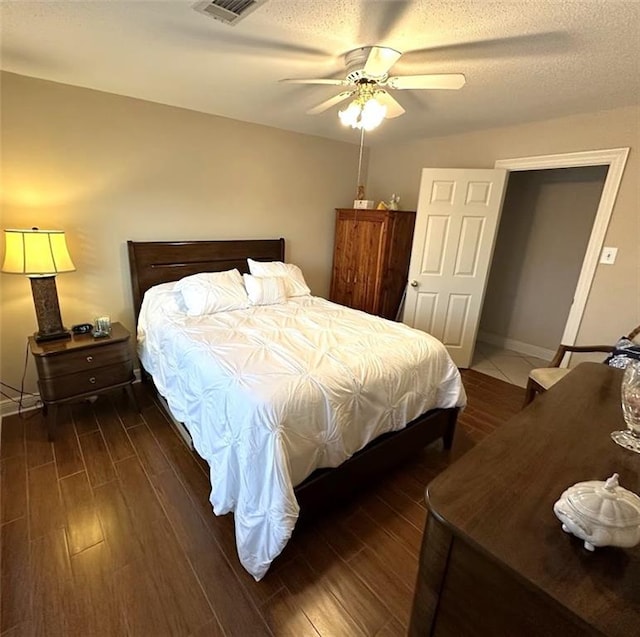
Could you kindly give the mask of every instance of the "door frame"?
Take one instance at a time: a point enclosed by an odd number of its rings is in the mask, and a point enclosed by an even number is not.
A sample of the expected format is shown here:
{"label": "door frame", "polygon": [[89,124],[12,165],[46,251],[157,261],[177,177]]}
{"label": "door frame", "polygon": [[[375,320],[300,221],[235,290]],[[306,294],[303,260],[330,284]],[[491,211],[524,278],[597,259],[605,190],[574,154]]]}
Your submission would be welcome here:
{"label": "door frame", "polygon": [[629,146],[620,148],[593,150],[496,160],[494,168],[505,168],[507,172],[608,165],[608,170],[582,266],[562,338],[562,344],[574,345],[576,340],[599,259],[629,153]]}

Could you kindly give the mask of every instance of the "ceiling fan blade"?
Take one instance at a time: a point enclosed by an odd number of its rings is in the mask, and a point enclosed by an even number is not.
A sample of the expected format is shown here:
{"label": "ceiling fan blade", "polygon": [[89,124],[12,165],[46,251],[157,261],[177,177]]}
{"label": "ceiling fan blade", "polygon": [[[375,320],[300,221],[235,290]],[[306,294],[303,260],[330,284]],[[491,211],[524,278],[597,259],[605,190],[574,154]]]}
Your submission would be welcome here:
{"label": "ceiling fan blade", "polygon": [[393,89],[444,89],[453,90],[462,88],[466,82],[464,74],[428,74],[426,75],[418,75],[398,76],[390,77],[384,84]]}
{"label": "ceiling fan blade", "polygon": [[[217,28],[212,20],[208,25],[205,20],[198,26],[184,26],[163,20],[157,22],[157,28],[161,28],[164,36],[174,45],[184,47],[186,41],[193,47],[204,48],[209,51],[213,50],[230,51],[244,53],[256,52],[257,54],[272,57],[281,57],[294,55],[298,58],[306,58],[325,59],[331,53],[325,50],[306,45],[249,35],[239,34],[236,30],[232,33]],[[146,18],[152,18],[149,13]]]}
{"label": "ceiling fan blade", "polygon": [[392,36],[395,29],[401,26],[405,15],[413,3],[411,0],[377,0],[367,4],[365,10],[361,11],[360,26],[357,39],[361,42],[381,42]]}
{"label": "ceiling fan blade", "polygon": [[291,79],[282,79],[278,81],[285,83],[306,84],[330,85],[339,86],[346,86],[352,83],[348,81],[343,79],[298,79],[295,78]]}
{"label": "ceiling fan blade", "polygon": [[564,31],[551,31],[530,34],[440,45],[404,52],[403,64],[414,64],[448,62],[453,58],[457,60],[473,60],[528,57],[534,55],[539,56],[543,55],[548,56],[566,52],[571,49],[572,37]]}
{"label": "ceiling fan blade", "polygon": [[386,47],[372,46],[368,57],[363,69],[365,74],[374,77],[383,77],[389,70],[398,60],[402,54],[396,50]]}
{"label": "ceiling fan blade", "polygon": [[344,100],[348,98],[356,92],[354,91],[345,91],[326,100],[314,107],[306,111],[307,114],[314,115],[319,114],[327,110],[333,106]]}
{"label": "ceiling fan blade", "polygon": [[385,118],[389,119],[397,117],[405,113],[405,109],[399,104],[399,102],[386,91],[377,91],[374,98],[381,104],[387,107]]}

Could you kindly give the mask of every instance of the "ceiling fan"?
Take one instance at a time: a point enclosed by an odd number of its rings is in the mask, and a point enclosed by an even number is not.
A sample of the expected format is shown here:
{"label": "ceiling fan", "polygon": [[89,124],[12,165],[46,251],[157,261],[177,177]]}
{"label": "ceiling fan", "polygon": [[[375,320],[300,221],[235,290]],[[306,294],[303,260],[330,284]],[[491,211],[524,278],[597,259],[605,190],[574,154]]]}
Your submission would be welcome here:
{"label": "ceiling fan", "polygon": [[[366,46],[351,51],[345,54],[345,62],[347,73],[345,79],[283,79],[282,82],[304,84],[336,85],[349,88],[344,91],[324,101],[307,111],[308,114],[319,114],[355,95],[354,100],[346,110],[340,112],[340,117],[344,124],[367,129],[375,128],[385,118],[396,118],[406,111],[387,90],[428,89],[458,89],[465,85],[465,77],[461,74],[429,74],[423,75],[389,76],[390,69],[400,58],[402,54],[392,48],[379,46]],[[372,115],[371,121],[376,121],[375,125],[368,128],[362,120],[368,119],[363,115],[368,104]]]}

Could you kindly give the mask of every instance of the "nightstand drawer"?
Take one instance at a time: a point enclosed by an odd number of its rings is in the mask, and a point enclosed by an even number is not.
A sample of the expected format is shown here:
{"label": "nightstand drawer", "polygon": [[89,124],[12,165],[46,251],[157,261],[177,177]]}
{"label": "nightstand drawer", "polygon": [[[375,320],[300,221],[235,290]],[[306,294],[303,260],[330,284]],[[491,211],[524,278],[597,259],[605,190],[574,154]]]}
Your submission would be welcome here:
{"label": "nightstand drawer", "polygon": [[46,401],[55,401],[104,389],[117,384],[130,382],[134,380],[132,363],[129,359],[126,362],[99,368],[94,370],[90,369],[81,372],[59,376],[52,378],[40,378],[39,382],[41,398]]}
{"label": "nightstand drawer", "polygon": [[107,343],[89,348],[46,357],[36,357],[36,363],[40,379],[42,380],[85,370],[89,371],[99,368],[126,362],[131,358],[127,341],[123,342]]}

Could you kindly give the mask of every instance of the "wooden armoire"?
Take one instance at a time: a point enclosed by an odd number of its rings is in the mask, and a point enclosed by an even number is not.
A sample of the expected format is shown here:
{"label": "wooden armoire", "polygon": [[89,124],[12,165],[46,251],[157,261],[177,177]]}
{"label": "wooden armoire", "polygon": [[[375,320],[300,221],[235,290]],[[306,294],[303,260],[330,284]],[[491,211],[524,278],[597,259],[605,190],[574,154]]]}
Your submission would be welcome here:
{"label": "wooden armoire", "polygon": [[373,210],[367,209],[336,209],[336,219],[334,255],[330,299],[336,303],[395,320],[407,280],[416,211]]}

